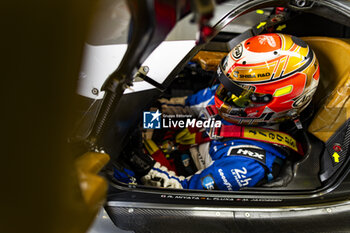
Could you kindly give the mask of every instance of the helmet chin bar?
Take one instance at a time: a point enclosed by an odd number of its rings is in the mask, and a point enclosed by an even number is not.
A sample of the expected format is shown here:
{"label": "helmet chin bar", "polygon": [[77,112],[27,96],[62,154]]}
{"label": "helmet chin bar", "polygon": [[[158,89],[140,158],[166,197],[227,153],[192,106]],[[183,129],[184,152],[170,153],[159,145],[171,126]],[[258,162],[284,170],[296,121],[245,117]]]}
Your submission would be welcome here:
{"label": "helmet chin bar", "polygon": [[229,113],[231,114],[229,115],[233,115],[241,117],[247,117],[247,113],[240,108],[232,108]]}
{"label": "helmet chin bar", "polygon": [[272,100],[273,96],[270,94],[265,94],[260,96],[254,93],[252,93],[251,97],[250,95],[250,99],[252,102],[259,103],[268,103]]}

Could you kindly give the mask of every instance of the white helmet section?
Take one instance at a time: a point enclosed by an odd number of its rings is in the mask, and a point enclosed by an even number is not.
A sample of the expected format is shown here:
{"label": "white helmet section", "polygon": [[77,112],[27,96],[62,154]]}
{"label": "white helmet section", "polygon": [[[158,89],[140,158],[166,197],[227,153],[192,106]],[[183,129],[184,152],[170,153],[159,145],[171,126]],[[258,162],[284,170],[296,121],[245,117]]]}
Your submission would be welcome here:
{"label": "white helmet section", "polygon": [[[78,81],[78,94],[89,98],[98,99],[103,98],[104,92],[101,92],[101,88],[104,82],[111,73],[117,69],[127,49],[127,44],[106,45],[96,46],[86,44],[85,47],[83,62]],[[149,69],[147,76],[159,83],[163,83],[164,81],[172,71],[195,45],[195,40],[186,40],[182,41],[164,41],[155,49],[141,66],[147,66]],[[135,92],[156,88],[143,80],[138,82],[134,82],[132,87],[124,92],[125,94]]]}

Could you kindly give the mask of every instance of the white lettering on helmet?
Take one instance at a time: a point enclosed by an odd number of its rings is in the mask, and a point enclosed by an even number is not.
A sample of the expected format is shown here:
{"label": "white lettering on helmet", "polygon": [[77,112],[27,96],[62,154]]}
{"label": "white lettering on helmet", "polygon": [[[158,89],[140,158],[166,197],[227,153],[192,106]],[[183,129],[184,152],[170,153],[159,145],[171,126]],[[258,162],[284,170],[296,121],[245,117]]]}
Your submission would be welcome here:
{"label": "white lettering on helmet", "polygon": [[271,47],[276,47],[276,43],[273,37],[272,36],[262,35],[259,38],[259,43],[263,45],[264,44],[267,42]]}

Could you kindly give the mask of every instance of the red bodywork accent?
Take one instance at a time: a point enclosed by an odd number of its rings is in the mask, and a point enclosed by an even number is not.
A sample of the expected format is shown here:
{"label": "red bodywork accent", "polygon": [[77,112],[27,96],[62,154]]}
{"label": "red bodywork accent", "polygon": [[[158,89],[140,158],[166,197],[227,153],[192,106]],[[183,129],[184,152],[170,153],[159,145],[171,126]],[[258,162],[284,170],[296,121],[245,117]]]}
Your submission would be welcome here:
{"label": "red bodywork accent", "polygon": [[343,151],[342,150],[342,149],[340,145],[339,144],[335,144],[333,147],[333,150],[337,152]]}
{"label": "red bodywork accent", "polygon": [[176,23],[176,8],[174,2],[172,1],[167,2],[165,1],[156,0],[154,4],[155,10],[155,14],[158,25],[159,24],[166,28],[171,29]]}
{"label": "red bodywork accent", "polygon": [[285,9],[284,7],[276,7],[275,12],[275,14],[279,14],[283,12]]}

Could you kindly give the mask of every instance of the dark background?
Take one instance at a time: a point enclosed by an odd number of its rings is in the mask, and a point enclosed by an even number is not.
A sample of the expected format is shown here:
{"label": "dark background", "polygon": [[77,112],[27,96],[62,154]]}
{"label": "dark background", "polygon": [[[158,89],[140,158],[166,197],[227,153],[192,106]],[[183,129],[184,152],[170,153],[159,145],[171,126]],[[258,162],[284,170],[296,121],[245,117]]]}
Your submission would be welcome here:
{"label": "dark background", "polygon": [[70,119],[75,100],[74,95],[81,59],[84,39],[87,33],[91,13],[96,2],[83,0],[70,0],[48,1],[33,0],[31,1],[2,1],[0,5],[1,71],[1,97],[2,102],[1,111],[2,119],[1,125],[2,133],[1,146],[2,150],[1,159],[1,202],[0,231],[4,233],[21,232],[61,232],[82,232],[88,225],[87,211],[80,195],[75,174],[73,173],[74,157],[66,147],[65,139],[72,123]]}

